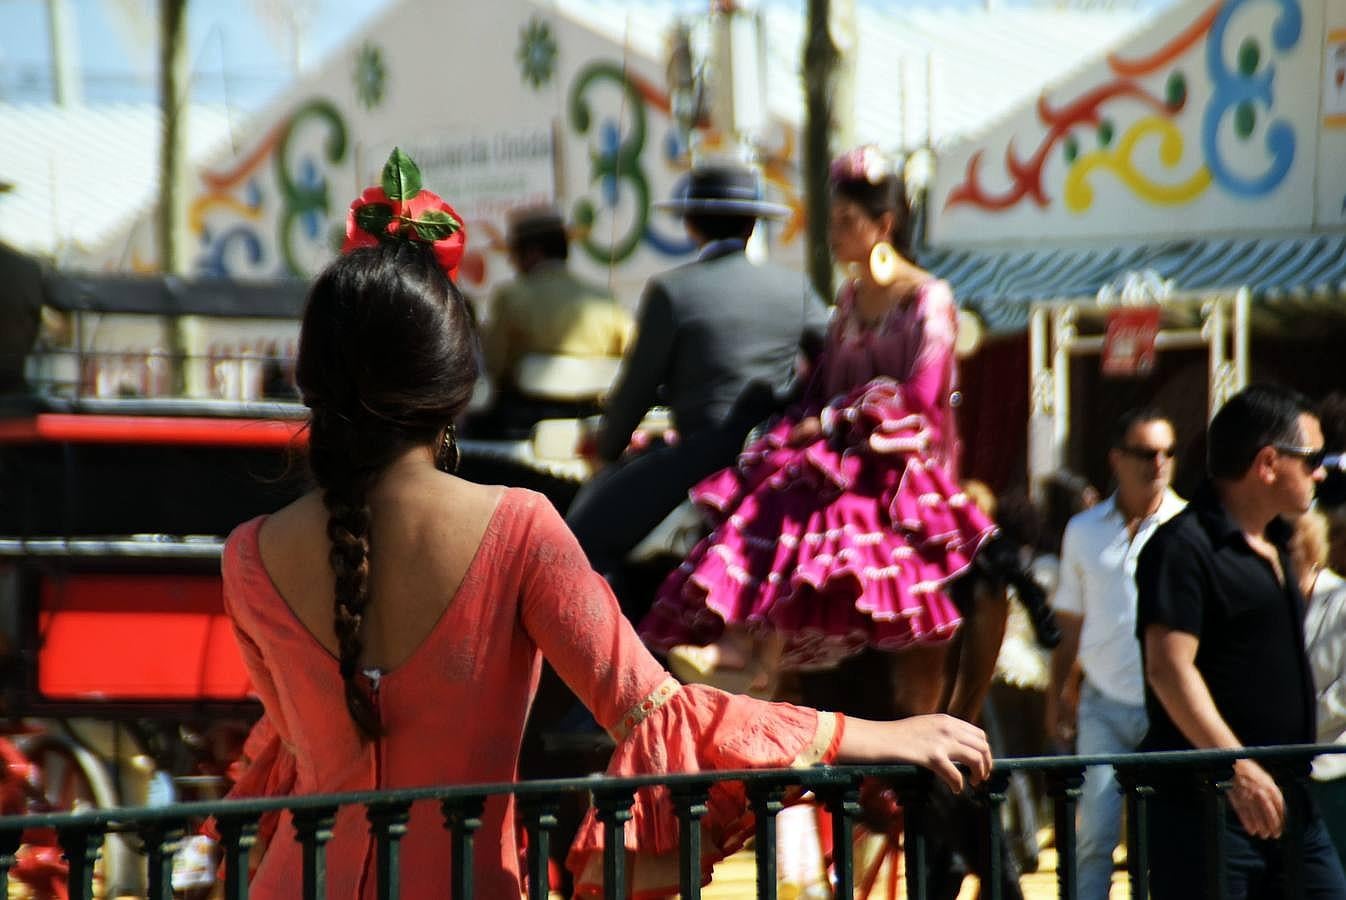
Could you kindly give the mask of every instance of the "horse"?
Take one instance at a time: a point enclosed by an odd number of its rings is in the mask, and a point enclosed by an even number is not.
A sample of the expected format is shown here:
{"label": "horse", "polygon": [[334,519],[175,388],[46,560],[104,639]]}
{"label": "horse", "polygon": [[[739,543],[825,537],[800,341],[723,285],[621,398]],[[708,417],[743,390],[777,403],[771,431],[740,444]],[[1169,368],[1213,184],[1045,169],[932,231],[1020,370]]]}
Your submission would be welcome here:
{"label": "horse", "polygon": [[[893,652],[864,651],[826,672],[797,675],[791,695],[805,704],[867,718],[886,719],[941,712],[977,723],[990,686],[1008,615],[1008,589],[1012,584],[1024,601],[1042,643],[1052,643],[1054,627],[1043,593],[1019,566],[1017,550],[1005,538],[993,537],[982,546],[969,568],[950,588],[963,622],[950,639]],[[557,777],[599,768],[609,747],[597,734],[592,741],[568,741],[558,734],[564,712],[575,704],[558,679],[544,677],[527,731],[520,771],[527,777]],[[682,560],[700,534],[686,504],[635,550],[621,576],[624,609],[648,608],[660,583]],[[579,479],[570,470],[581,462],[578,446],[571,467],[554,460],[545,467],[513,450],[482,454],[479,447],[464,441],[465,477],[528,486],[545,493],[563,515],[576,494]],[[973,811],[950,796],[936,805],[938,821],[932,897],[956,896],[962,877],[951,877],[954,848],[965,850]],[[1015,865],[1009,862],[1004,897],[1019,897]],[[900,853],[900,824],[871,823],[889,830],[891,852]],[[971,852],[972,871],[985,874],[990,868],[983,853]],[[856,684],[877,685],[877,689],[856,693]]]}

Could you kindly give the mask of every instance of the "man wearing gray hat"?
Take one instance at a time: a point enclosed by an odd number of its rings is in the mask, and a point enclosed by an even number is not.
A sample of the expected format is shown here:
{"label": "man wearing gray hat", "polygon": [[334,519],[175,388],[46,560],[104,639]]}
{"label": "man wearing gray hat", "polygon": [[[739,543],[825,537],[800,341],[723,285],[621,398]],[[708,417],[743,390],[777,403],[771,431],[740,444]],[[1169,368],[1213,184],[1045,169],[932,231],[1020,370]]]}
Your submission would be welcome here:
{"label": "man wearing gray hat", "polygon": [[[625,555],[685,499],[689,489],[700,480],[734,462],[750,429],[783,406],[792,390],[800,350],[820,348],[826,328],[826,309],[801,273],[748,260],[745,250],[758,218],[783,218],[789,208],[763,200],[758,174],[743,165],[721,164],[693,169],[682,197],[655,205],[682,215],[688,233],[701,247],[696,260],[649,279],[637,313],[636,337],[607,402],[596,450],[607,466],[578,495],[566,519],[596,569],[612,581]],[[643,453],[623,456],[638,424],[652,406],[662,403],[670,407],[678,442],[659,445]],[[620,596],[625,614],[637,622],[651,599]]]}

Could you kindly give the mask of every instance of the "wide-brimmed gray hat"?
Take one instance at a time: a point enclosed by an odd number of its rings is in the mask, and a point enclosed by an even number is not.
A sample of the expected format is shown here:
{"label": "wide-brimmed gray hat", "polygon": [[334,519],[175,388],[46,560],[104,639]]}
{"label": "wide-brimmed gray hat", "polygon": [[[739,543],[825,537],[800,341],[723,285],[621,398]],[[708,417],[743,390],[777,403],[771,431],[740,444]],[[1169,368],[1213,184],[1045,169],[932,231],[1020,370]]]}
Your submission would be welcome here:
{"label": "wide-brimmed gray hat", "polygon": [[746,166],[730,164],[696,166],[689,174],[679,195],[670,200],[654,203],[656,208],[682,215],[686,214],[749,216],[760,218],[786,218],[792,213],[789,206],[763,200],[761,181],[756,171]]}

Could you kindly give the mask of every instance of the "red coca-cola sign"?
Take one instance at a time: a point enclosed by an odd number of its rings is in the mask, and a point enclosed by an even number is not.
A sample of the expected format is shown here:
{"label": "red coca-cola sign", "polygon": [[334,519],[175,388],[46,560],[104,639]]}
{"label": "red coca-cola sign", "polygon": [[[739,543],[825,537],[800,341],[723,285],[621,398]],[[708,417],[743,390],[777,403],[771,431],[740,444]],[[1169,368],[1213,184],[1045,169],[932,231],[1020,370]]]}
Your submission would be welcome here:
{"label": "red coca-cola sign", "polygon": [[1156,356],[1155,342],[1160,326],[1160,309],[1156,306],[1115,309],[1109,312],[1101,359],[1103,375],[1109,377],[1137,377],[1147,375],[1153,370]]}

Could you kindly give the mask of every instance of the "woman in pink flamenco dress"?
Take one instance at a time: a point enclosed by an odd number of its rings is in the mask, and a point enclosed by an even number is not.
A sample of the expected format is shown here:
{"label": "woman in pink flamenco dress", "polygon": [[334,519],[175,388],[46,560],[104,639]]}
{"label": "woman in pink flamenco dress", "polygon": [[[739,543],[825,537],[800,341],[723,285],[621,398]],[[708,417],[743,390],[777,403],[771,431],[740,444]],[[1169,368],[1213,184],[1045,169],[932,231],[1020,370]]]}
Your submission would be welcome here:
{"label": "woman in pink flamenco dress", "polygon": [[[477,376],[475,342],[466,306],[451,277],[464,243],[461,218],[425,191],[408,200],[373,188],[352,206],[346,253],[316,278],[301,327],[296,381],[311,412],[308,454],[317,489],[281,510],[238,526],[226,543],[223,566],[226,605],[265,714],[248,743],[250,761],[231,796],[277,795],[509,781],[515,779],[522,733],[544,655],[617,742],[608,772],[623,775],[872,760],[907,761],[929,766],[956,788],[962,779],[954,763],[966,764],[977,781],[989,773],[990,753],[980,729],[944,716],[879,723],[678,684],[650,655],[546,498],[528,491],[473,484],[452,475],[458,455],[451,423],[465,408]],[[626,831],[631,897],[669,897],[677,892],[677,821],[666,789],[640,790]],[[417,900],[448,896],[450,840],[434,802],[414,804],[402,849],[402,896]],[[489,898],[519,897],[522,887],[511,797],[488,800],[473,859],[477,894]],[[328,896],[367,899],[375,894],[373,843],[362,807],[340,810],[327,856]],[[285,815],[262,826],[272,837],[251,876],[250,897],[294,897],[301,869],[300,848]],[[752,822],[741,786],[715,787],[704,825],[705,868],[738,846]],[[601,893],[601,830],[591,815],[572,847],[568,861],[581,896]],[[392,183],[406,185],[409,161],[394,152]]]}
{"label": "woman in pink flamenco dress", "polygon": [[[902,255],[907,216],[901,181],[871,148],[861,148],[833,162],[830,237],[835,258],[858,271],[840,290],[827,342],[803,404],[745,450],[738,463],[695,486],[691,497],[706,511],[714,529],[661,587],[655,607],[641,624],[641,636],[656,650],[721,641],[727,624],[764,636],[760,648],[767,669],[825,670],[867,648],[891,651],[947,640],[960,625],[960,613],[945,588],[963,572],[995,527],[957,485],[957,436],[950,403],[955,390],[956,307],[948,285],[915,266]],[[734,649],[726,640],[720,646],[726,658]]]}

